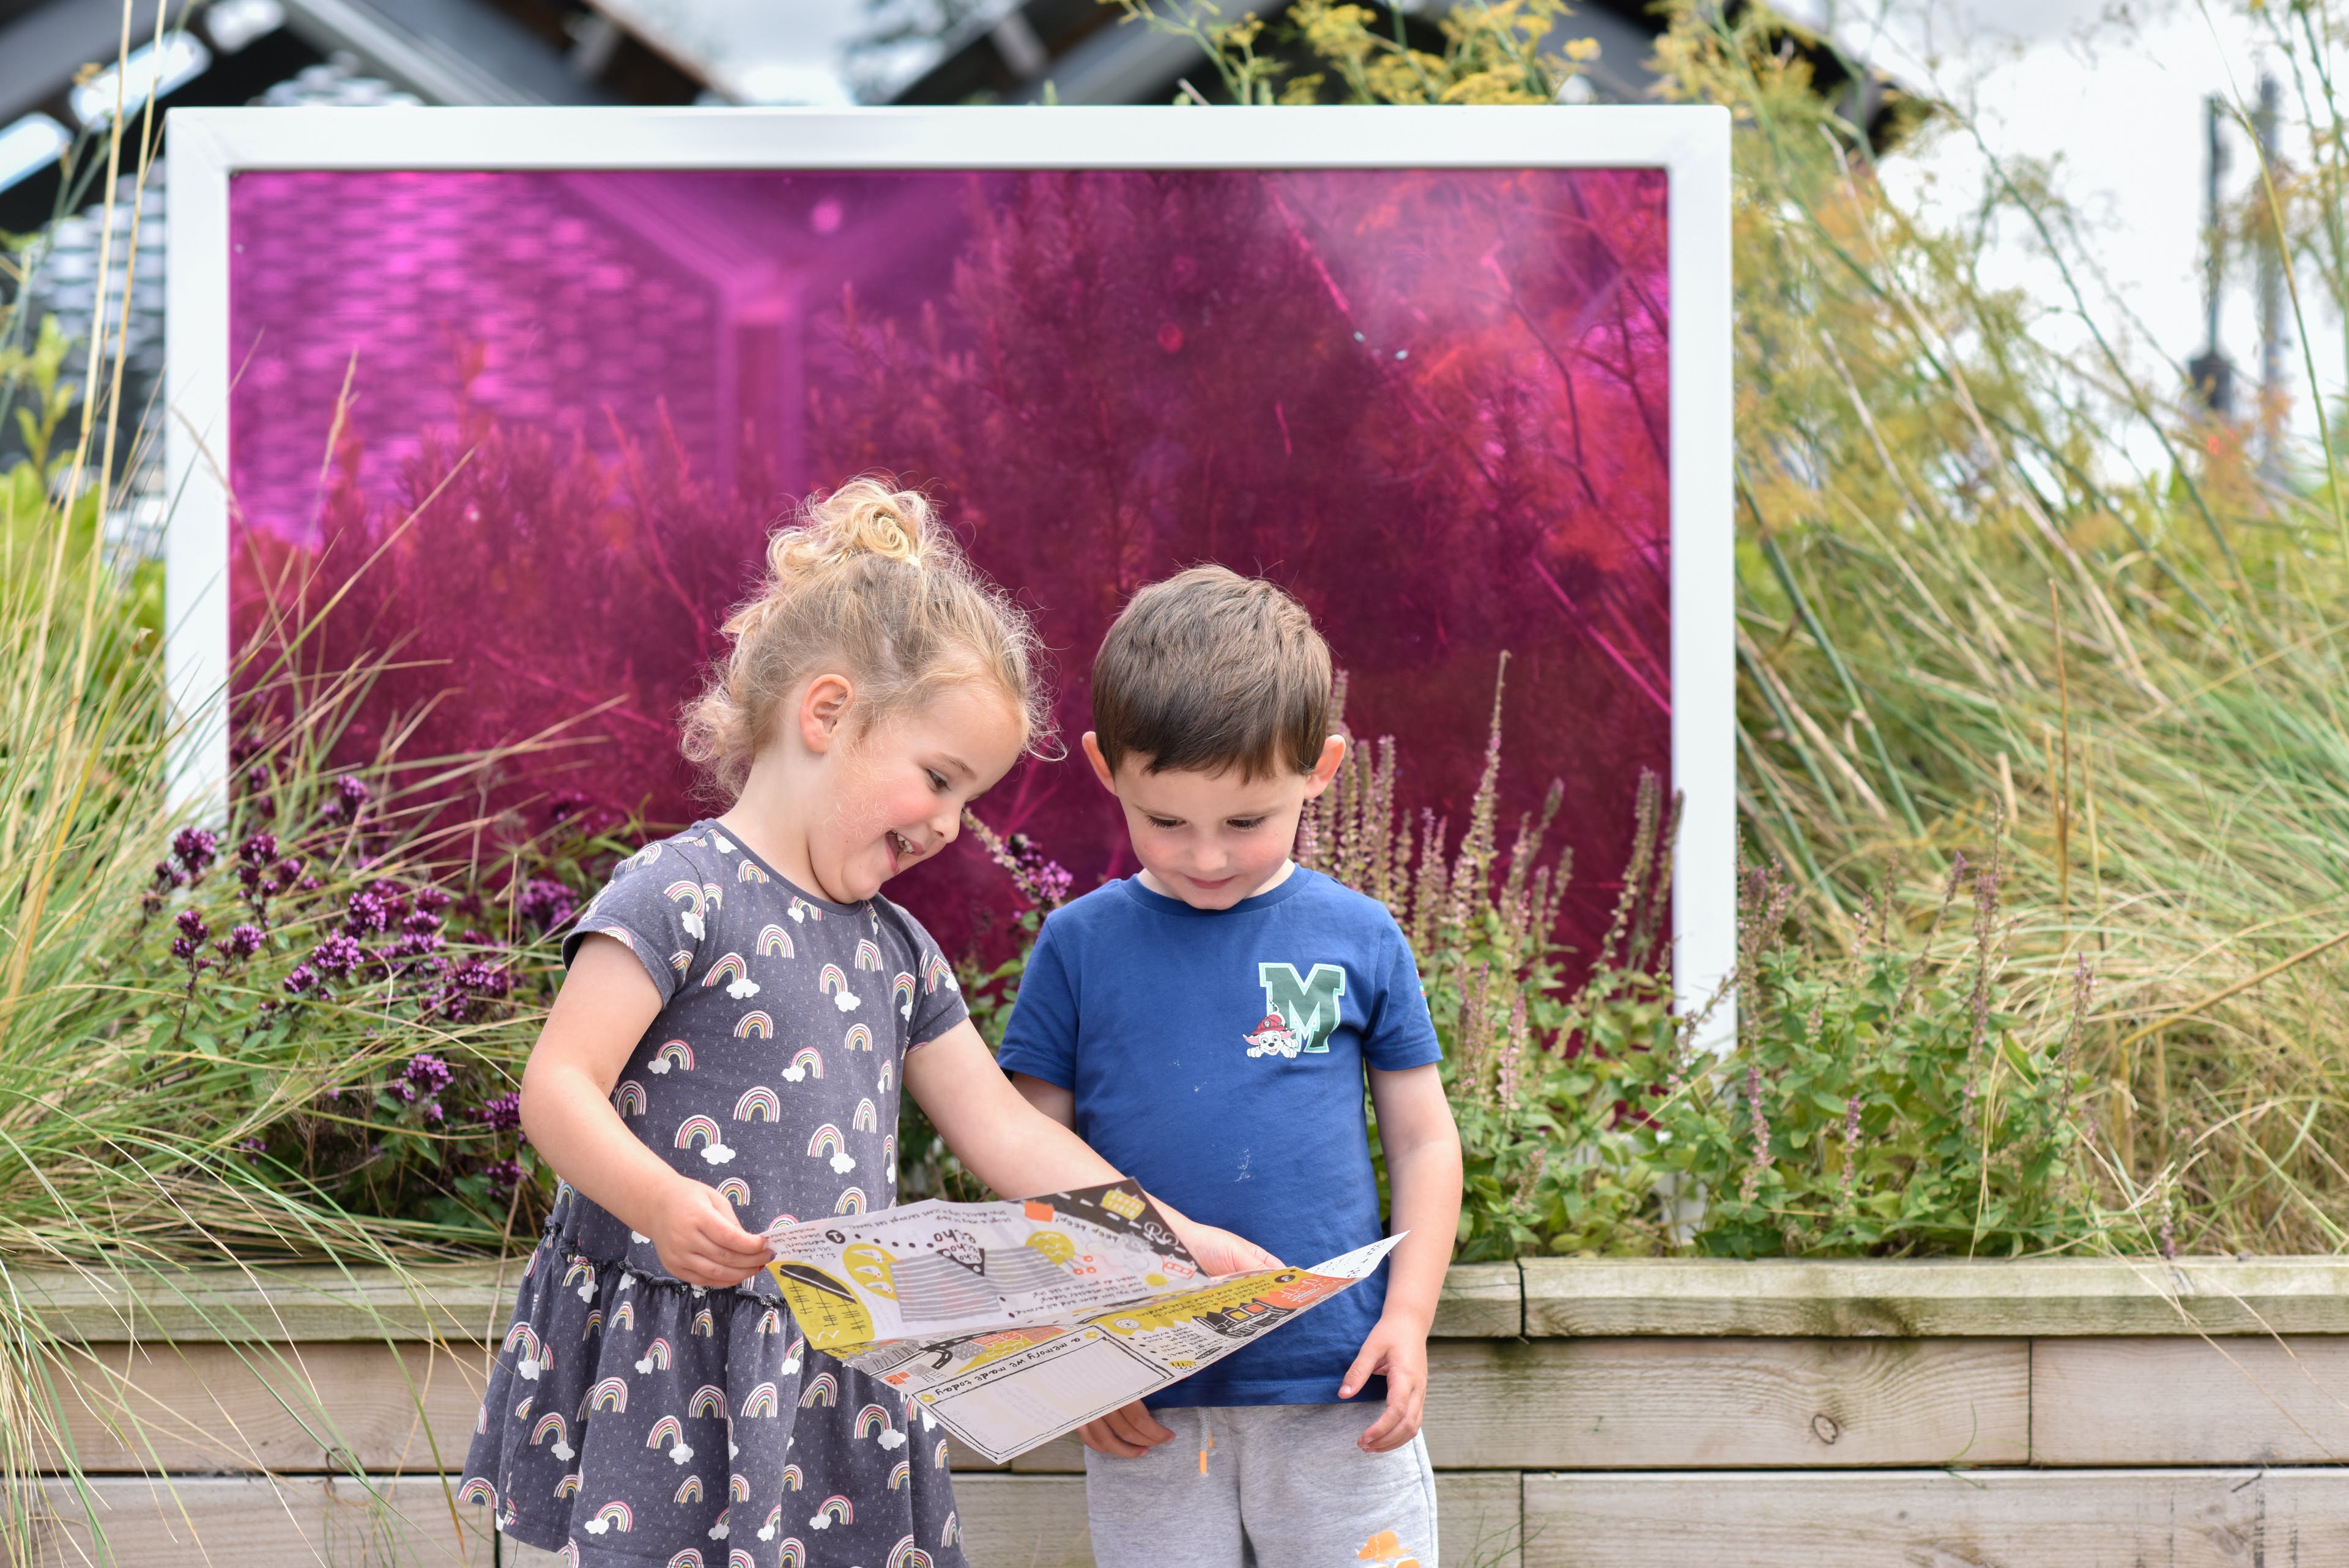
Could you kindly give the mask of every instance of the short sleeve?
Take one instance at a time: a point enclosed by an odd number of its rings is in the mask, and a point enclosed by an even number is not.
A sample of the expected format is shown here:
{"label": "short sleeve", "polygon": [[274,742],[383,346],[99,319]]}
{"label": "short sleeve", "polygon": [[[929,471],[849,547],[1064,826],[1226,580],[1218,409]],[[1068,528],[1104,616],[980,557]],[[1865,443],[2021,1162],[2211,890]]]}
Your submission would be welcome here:
{"label": "short sleeve", "polygon": [[1394,1071],[1422,1066],[1441,1061],[1443,1054],[1409,942],[1390,919],[1381,950],[1384,958],[1373,1011],[1366,1022],[1361,1050],[1367,1064],[1374,1069]]}
{"label": "short sleeve", "polygon": [[1007,1073],[1023,1073],[1061,1088],[1074,1087],[1078,1019],[1076,999],[1053,919],[1048,917],[1030,953],[998,1055],[998,1064]]}
{"label": "short sleeve", "polygon": [[936,1040],[969,1016],[951,963],[918,920],[901,907],[885,900],[878,900],[912,947],[916,978],[910,1011],[906,1012],[905,1047],[909,1052]]}
{"label": "short sleeve", "polygon": [[[619,940],[639,959],[667,1006],[695,967],[707,929],[706,918],[722,890],[706,883],[699,869],[674,851],[647,857],[644,851],[622,863],[604,890],[594,899],[564,940],[562,953],[566,968],[573,963],[586,935],[602,932]],[[665,846],[656,844],[647,850],[658,852]]]}

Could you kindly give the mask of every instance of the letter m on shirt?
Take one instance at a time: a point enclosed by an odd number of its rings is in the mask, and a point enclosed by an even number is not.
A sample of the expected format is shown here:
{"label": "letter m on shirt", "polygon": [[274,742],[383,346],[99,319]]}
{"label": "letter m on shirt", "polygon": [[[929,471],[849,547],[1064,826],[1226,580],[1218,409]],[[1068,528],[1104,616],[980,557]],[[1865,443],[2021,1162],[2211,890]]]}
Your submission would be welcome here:
{"label": "letter m on shirt", "polygon": [[1313,964],[1309,976],[1300,979],[1294,966],[1286,962],[1259,962],[1259,979],[1268,1012],[1279,1014],[1291,1032],[1302,1037],[1305,1053],[1326,1053],[1328,1037],[1340,1021],[1340,999],[1345,995],[1345,975],[1340,966],[1324,963]]}

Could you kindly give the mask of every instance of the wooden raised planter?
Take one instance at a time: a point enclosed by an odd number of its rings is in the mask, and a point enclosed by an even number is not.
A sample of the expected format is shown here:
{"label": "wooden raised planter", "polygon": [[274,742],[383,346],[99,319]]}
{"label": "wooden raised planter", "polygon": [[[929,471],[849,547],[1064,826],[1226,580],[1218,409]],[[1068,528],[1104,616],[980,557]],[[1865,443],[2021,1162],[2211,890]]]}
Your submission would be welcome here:
{"label": "wooden raised planter", "polygon": [[[2349,1259],[1908,1262],[1530,1262],[1455,1268],[1436,1334],[1426,1428],[1444,1503],[1443,1563],[1516,1568],[1890,1568],[1906,1563],[2013,1568],[2277,1568],[2349,1564]],[[88,1522],[95,1511],[118,1563],[356,1564],[554,1562],[489,1537],[481,1508],[458,1504],[445,1479],[470,1440],[487,1343],[503,1328],[518,1264],[426,1270],[411,1289],[380,1276],[316,1269],[193,1273],[129,1290],[88,1278],[19,1272],[6,1279],[74,1345],[66,1434],[88,1482],[50,1484],[47,1562],[96,1562]],[[984,1568],[1069,1568],[1087,1563],[1080,1450],[1064,1439],[1000,1469],[957,1461],[971,1561]]]}

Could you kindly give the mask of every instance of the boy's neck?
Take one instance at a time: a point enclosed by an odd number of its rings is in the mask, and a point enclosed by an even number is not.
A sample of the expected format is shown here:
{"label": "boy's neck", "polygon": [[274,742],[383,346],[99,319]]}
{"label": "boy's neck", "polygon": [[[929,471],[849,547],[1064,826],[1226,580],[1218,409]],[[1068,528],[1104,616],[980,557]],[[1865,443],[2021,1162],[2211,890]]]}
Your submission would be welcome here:
{"label": "boy's neck", "polygon": [[[1243,898],[1253,898],[1271,891],[1282,885],[1296,868],[1293,857],[1283,861],[1279,868],[1263,883],[1250,890]],[[1163,883],[1145,868],[1138,873],[1136,879],[1144,888],[1156,894],[1185,903],[1189,902]]]}

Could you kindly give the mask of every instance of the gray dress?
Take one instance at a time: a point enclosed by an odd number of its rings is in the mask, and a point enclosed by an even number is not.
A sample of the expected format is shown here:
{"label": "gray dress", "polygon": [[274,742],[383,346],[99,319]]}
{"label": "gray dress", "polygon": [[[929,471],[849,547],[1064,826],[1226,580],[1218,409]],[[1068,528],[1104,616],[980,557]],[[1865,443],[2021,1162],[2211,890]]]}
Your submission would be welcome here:
{"label": "gray dress", "polygon": [[[563,1183],[545,1235],[528,1264],[477,1426],[460,1496],[489,1503],[508,1535],[590,1568],[938,1568],[964,1563],[944,1438],[891,1389],[806,1346],[769,1274],[726,1291],[686,1285],[666,1272],[648,1241]],[[949,966],[919,923],[884,898],[844,907],[798,889],[708,821],[626,860],[564,942],[566,963],[591,931],[619,939],[644,962],[666,1002],[623,1071],[613,1099],[626,1126],[679,1171],[719,1189],[746,1228],[885,1207],[895,1199],[896,1111],[905,1055],[968,1016]]]}

